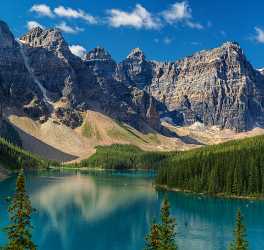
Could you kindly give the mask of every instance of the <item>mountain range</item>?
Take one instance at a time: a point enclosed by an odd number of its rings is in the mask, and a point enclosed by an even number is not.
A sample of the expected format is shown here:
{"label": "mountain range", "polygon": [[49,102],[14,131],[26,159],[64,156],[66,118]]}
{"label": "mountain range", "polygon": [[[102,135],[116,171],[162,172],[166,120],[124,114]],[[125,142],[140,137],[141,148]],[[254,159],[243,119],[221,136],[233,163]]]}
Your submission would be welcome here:
{"label": "mountain range", "polygon": [[206,127],[216,127],[241,132],[264,126],[264,71],[255,69],[250,63],[238,43],[234,42],[226,42],[219,47],[210,50],[198,52],[193,55],[174,62],[159,62],[147,59],[142,51],[138,48],[133,49],[125,59],[119,63],[115,62],[109,53],[103,48],[97,47],[86,54],[84,58],[80,58],[72,54],[67,43],[59,30],[54,28],[48,29],[34,28],[16,40],[5,22],[0,21],[0,94],[1,114],[8,117],[12,114],[30,119],[38,124],[45,124],[51,121],[56,124],[75,130],[85,125],[87,112],[96,112],[114,121],[118,124],[124,124],[144,134],[150,131],[169,137],[177,137],[177,134],[170,129],[164,123],[174,127],[184,127],[199,123]]}

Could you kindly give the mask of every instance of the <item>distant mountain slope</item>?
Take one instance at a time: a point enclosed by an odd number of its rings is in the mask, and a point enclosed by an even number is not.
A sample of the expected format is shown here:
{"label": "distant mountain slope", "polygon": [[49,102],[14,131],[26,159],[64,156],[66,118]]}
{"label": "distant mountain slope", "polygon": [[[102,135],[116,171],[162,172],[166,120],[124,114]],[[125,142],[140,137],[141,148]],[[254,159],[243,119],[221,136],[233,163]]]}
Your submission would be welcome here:
{"label": "distant mountain slope", "polygon": [[22,141],[23,148],[29,151],[48,159],[56,160],[61,162],[78,161],[86,158],[95,153],[95,147],[98,145],[125,144],[134,144],[145,150],[159,151],[178,150],[183,150],[199,146],[201,144],[195,141],[186,143],[180,138],[170,137],[164,136],[149,128],[149,132],[143,133],[128,125],[114,120],[98,112],[92,111],[87,111],[83,116],[84,121],[81,127],[76,129],[72,129],[63,124],[57,122],[56,119],[52,119],[42,124],[27,117],[18,115],[13,112],[9,116],[9,120],[18,132]]}

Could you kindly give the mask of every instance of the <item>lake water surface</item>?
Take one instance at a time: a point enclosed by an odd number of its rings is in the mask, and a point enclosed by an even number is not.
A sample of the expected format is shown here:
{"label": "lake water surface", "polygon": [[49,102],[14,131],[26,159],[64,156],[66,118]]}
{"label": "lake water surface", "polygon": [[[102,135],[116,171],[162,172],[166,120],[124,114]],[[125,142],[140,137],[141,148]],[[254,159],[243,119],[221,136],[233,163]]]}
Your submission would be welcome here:
{"label": "lake water surface", "polygon": [[[33,216],[34,232],[33,236],[39,250],[141,250],[144,246],[144,237],[153,219],[158,217],[164,193],[155,191],[152,184],[154,175],[144,172],[116,172],[106,171],[102,172],[56,171],[38,173],[27,174],[27,189],[30,195],[33,205],[37,210]],[[177,223],[177,242],[180,250],[223,250],[227,248],[228,243],[231,239],[236,210],[240,207],[244,215],[247,227],[248,238],[251,250],[264,250],[264,202],[260,201],[249,202],[251,201],[232,200],[174,193],[169,193],[172,215],[176,217]],[[6,204],[3,199],[12,194],[15,186],[15,176],[0,183],[0,226],[2,227],[7,224]],[[2,232],[0,234],[0,246],[6,240]]]}

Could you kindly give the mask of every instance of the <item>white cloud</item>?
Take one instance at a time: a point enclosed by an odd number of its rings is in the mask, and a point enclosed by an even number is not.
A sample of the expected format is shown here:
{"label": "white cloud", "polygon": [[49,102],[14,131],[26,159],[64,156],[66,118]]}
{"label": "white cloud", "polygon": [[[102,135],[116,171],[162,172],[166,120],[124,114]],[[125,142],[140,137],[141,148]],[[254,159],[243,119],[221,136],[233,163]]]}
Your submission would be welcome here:
{"label": "white cloud", "polygon": [[257,42],[262,43],[264,43],[264,30],[258,27],[255,27],[256,34],[255,38]]}
{"label": "white cloud", "polygon": [[86,49],[83,47],[79,45],[72,45],[70,46],[69,47],[70,51],[75,55],[81,58],[85,58],[84,57],[86,53]]}
{"label": "white cloud", "polygon": [[176,2],[175,4],[171,5],[170,9],[164,11],[163,14],[164,19],[169,23],[173,23],[176,22],[181,21],[184,19],[188,19],[192,17],[191,12],[191,10],[187,2]]}
{"label": "white cloud", "polygon": [[112,9],[107,11],[108,13],[108,17],[109,25],[116,28],[123,26],[127,26],[132,27],[138,29],[144,28],[147,29],[158,29],[160,26],[160,21],[156,18],[154,18],[152,14],[145,9],[142,5],[138,4],[137,4],[135,8],[131,12],[127,12],[117,9]]}
{"label": "white cloud", "polygon": [[167,45],[172,44],[170,43],[174,40],[173,39],[169,37],[165,37],[163,40],[163,42]]}
{"label": "white cloud", "polygon": [[36,12],[38,15],[43,16],[52,17],[54,16],[49,6],[45,4],[35,4],[31,7],[30,11],[32,12]]}
{"label": "white cloud", "polygon": [[203,25],[200,24],[200,23],[189,21],[191,20],[186,20],[185,23],[188,27],[195,29],[203,29],[204,28]]}
{"label": "white cloud", "polygon": [[166,10],[161,13],[162,17],[164,18],[167,23],[172,24],[178,23],[182,23],[187,26],[194,29],[203,29],[203,25],[199,24],[201,23],[193,22],[192,19],[192,10],[188,3],[189,2],[184,1],[182,2],[177,2],[170,6],[170,8]]}
{"label": "white cloud", "polygon": [[34,28],[39,27],[42,29],[46,28],[39,23],[35,21],[29,21],[28,20],[27,25],[28,30],[30,30]]}
{"label": "white cloud", "polygon": [[68,23],[64,22],[62,22],[55,27],[59,29],[63,32],[67,33],[74,34],[84,31],[84,29],[77,27],[73,27],[66,24]]}
{"label": "white cloud", "polygon": [[86,21],[91,24],[96,24],[97,22],[96,18],[93,16],[80,9],[78,10],[61,6],[58,7],[54,9],[54,11],[55,14],[61,17],[71,18],[76,19],[82,19]]}

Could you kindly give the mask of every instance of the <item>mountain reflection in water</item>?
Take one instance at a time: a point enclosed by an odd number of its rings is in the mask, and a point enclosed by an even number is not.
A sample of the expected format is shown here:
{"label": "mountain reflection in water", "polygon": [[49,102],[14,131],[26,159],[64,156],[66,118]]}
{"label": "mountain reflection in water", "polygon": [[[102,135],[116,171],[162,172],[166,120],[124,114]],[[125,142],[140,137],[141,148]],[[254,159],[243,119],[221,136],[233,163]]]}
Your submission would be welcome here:
{"label": "mountain reflection in water", "polygon": [[[72,249],[68,240],[72,228],[76,228],[76,224],[80,225],[91,226],[101,224],[105,219],[109,220],[109,217],[115,217],[119,212],[121,220],[121,213],[123,223],[130,223],[129,227],[132,234],[136,234],[131,238],[138,239],[136,235],[141,233],[144,235],[142,231],[151,221],[151,213],[147,211],[140,215],[145,217],[133,223],[129,221],[130,214],[122,214],[129,206],[129,212],[132,205],[143,202],[151,202],[156,199],[156,193],[150,181],[138,180],[131,180],[124,178],[118,178],[113,185],[113,181],[109,182],[107,178],[98,182],[91,176],[75,176],[51,178],[48,184],[44,186],[32,194],[32,200],[33,206],[37,208],[38,214],[38,220],[37,225],[42,225],[40,229],[36,229],[41,231],[41,243],[48,242],[52,234],[60,238],[61,245],[59,249]],[[111,230],[115,231],[115,223],[119,222],[114,220],[112,225],[104,225],[105,227],[110,226]],[[146,219],[148,223],[142,227],[142,223],[146,223]],[[135,186],[135,181],[137,182]]]}
{"label": "mountain reflection in water", "polygon": [[106,185],[102,186],[96,185],[96,182],[90,176],[70,176],[72,177],[60,178],[62,180],[43,188],[33,195],[32,199],[33,205],[35,204],[50,215],[54,220],[54,226],[59,222],[59,215],[62,210],[66,209],[68,205],[73,205],[79,208],[83,219],[90,221],[104,217],[118,208],[132,203],[140,199],[151,199],[155,198],[155,193],[153,187],[148,183],[149,188],[147,191],[145,185],[143,190],[143,188],[127,185],[125,182],[122,187]]}

